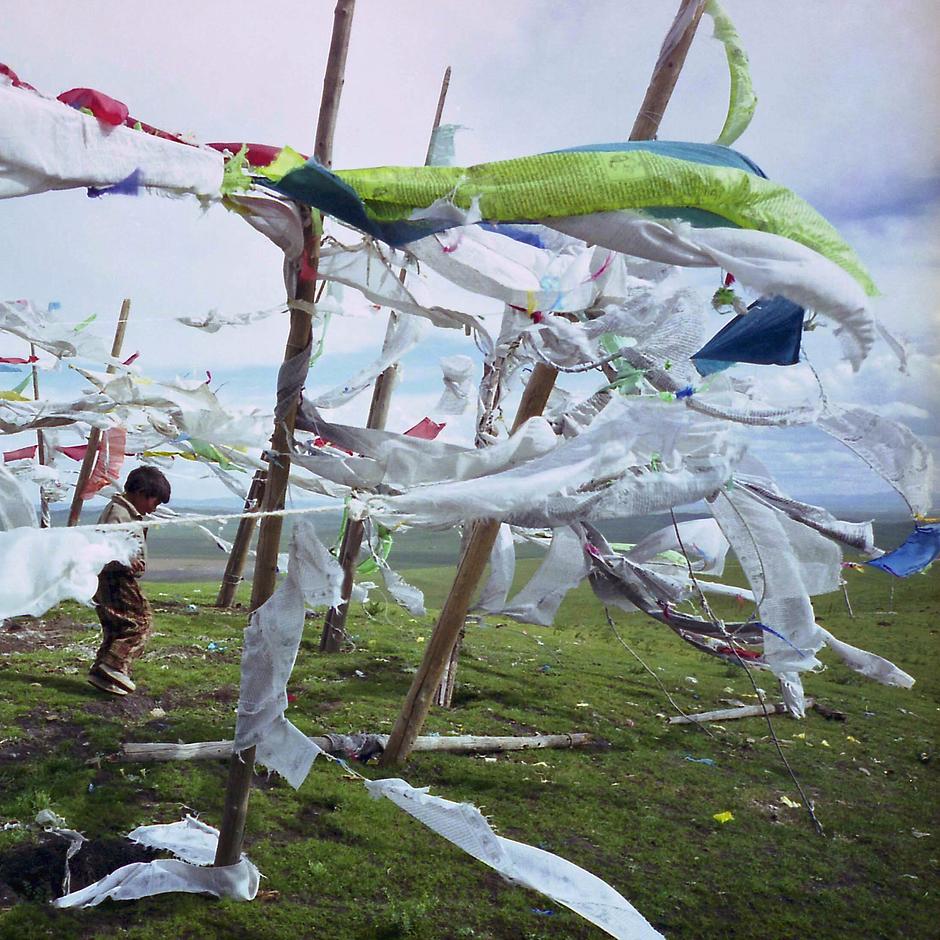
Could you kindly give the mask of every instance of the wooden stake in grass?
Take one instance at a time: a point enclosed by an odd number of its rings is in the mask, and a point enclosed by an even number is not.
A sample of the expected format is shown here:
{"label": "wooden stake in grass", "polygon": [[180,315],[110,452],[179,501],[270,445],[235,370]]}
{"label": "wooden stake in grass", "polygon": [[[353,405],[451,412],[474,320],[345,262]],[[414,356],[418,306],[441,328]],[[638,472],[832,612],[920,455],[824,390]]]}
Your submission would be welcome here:
{"label": "wooden stake in grass", "polygon": [[[90,475],[96,459],[101,436],[101,432],[99,428],[93,426],[90,430],[86,450],[80,470],[69,513],[68,526],[73,526],[78,524],[83,503],[82,493]],[[131,301],[128,297],[123,301],[111,349],[111,358],[116,359],[120,356],[130,311]],[[107,368],[107,374],[113,374],[117,371],[116,366],[110,364]]]}
{"label": "wooden stake in grass", "polygon": [[[333,136],[343,83],[355,0],[337,0],[334,11],[333,28],[319,112],[314,157],[325,167],[331,166]],[[254,764],[255,747],[232,754],[215,865],[222,866],[236,864],[240,857]],[[272,453],[264,496],[263,509],[269,511],[283,508],[290,466],[290,444],[299,400],[292,403],[283,420],[276,425],[272,439]],[[265,516],[261,523],[251,597],[251,611],[255,610],[271,596],[275,587],[277,558],[282,527],[282,516]],[[292,307],[289,333],[284,356],[285,362],[301,353],[310,345],[312,330],[311,314]],[[307,215],[305,230],[307,258],[315,271],[319,260],[319,226]],[[315,279],[298,281],[296,295],[298,299],[311,303],[315,302]]]}
{"label": "wooden stake in grass", "polygon": [[[361,520],[347,519],[339,554],[339,562],[343,572],[343,580],[340,605],[327,610],[319,647],[321,652],[338,652],[343,641],[357,562],[365,527]],[[388,366],[376,379],[366,427],[372,429],[385,429],[393,389],[397,383],[400,365],[396,362]],[[452,69],[448,65],[444,74],[424,165],[429,165],[436,131],[439,127]],[[392,339],[398,320],[398,313],[391,311],[383,347],[383,353]],[[404,284],[405,272],[404,267],[399,274],[400,281]]]}
{"label": "wooden stake in grass", "polygon": [[[384,767],[407,759],[424,724],[435,692],[439,685],[488,560],[499,529],[499,522],[488,520],[476,522],[466,550],[460,561],[453,584],[389,739],[381,760]],[[671,52],[660,54],[630,139],[649,139],[654,137],[706,4],[701,0],[682,0],[674,21],[673,30],[686,23]],[[527,419],[541,414],[557,378],[557,370],[541,363],[535,367],[527,384],[512,429],[513,434]]]}

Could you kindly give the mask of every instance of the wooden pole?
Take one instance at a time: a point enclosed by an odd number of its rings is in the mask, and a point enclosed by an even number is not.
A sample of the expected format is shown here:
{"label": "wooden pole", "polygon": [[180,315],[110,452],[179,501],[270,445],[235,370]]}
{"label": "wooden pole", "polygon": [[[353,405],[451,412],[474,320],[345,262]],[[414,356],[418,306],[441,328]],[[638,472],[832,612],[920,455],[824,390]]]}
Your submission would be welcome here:
{"label": "wooden pole", "polygon": [[[558,734],[544,734],[528,736],[481,736],[471,735],[449,736],[435,735],[419,736],[413,750],[424,752],[432,751],[454,753],[488,753],[586,746],[594,741],[591,733],[573,732]],[[120,754],[123,759],[139,762],[150,762],[224,759],[231,757],[233,741],[213,741],[188,743],[125,743]],[[311,736],[311,741],[327,753],[340,753],[332,736]],[[379,734],[372,736],[380,746],[387,743],[388,735]]]}
{"label": "wooden pole", "polygon": [[[90,430],[86,450],[80,470],[69,513],[68,526],[73,526],[78,524],[83,503],[81,494],[92,471],[96,458],[101,436],[101,432],[99,428],[93,426]],[[112,345],[111,354],[112,359],[116,359],[120,356],[126,331],[131,305],[131,301],[128,297],[123,300]],[[117,370],[116,366],[110,364],[107,368],[107,374],[114,374]]]}
{"label": "wooden pole", "polygon": [[[414,677],[381,759],[382,766],[390,766],[407,759],[424,724],[434,696],[458,638],[474,595],[488,560],[499,529],[499,522],[490,520],[476,522],[466,550],[460,562],[449,594],[425,651],[423,660]],[[703,11],[696,9],[673,53],[658,61],[639,115],[649,112],[643,131],[648,139],[654,136]],[[527,419],[541,414],[557,378],[557,370],[540,362],[534,368],[523,394],[512,430],[513,434]],[[704,7],[702,0],[682,0],[674,22],[681,23],[693,4]]]}
{"label": "wooden pole", "polygon": [[[332,161],[332,143],[342,86],[356,0],[337,0],[334,12],[332,36],[325,73],[318,120],[314,157],[320,164],[329,167]],[[226,866],[237,863],[241,854],[254,763],[255,747],[234,754],[231,758],[215,865]],[[272,434],[273,457],[270,463],[262,508],[270,510],[283,508],[290,466],[290,444],[299,400],[295,401]],[[272,595],[276,581],[276,563],[282,527],[282,516],[266,516],[261,522],[252,588],[251,609],[255,610]],[[303,352],[309,345],[312,333],[312,319],[309,313],[292,308],[289,333],[284,356],[285,361]],[[309,216],[305,223],[305,235],[310,254],[309,260],[315,271],[319,260],[318,227]],[[311,303],[315,302],[315,279],[297,282],[296,298]]]}
{"label": "wooden pole", "polygon": [[[48,500],[41,489],[40,494],[40,528],[47,528],[51,526],[51,518]],[[46,456],[45,443],[42,429],[37,430],[37,457],[39,466],[46,466]],[[31,365],[32,383],[34,399],[38,403],[40,396],[38,369],[34,361]],[[29,343],[30,358],[36,357],[35,344]]]}
{"label": "wooden pole", "polygon": [[671,50],[657,62],[649,85],[629,137],[631,141],[654,139],[684,63],[693,38],[706,6],[705,0],[682,0],[674,21],[674,27],[688,17],[690,21]]}
{"label": "wooden pole", "polygon": [[[238,585],[242,579],[242,574],[248,554],[250,543],[256,520],[250,515],[245,515],[240,519],[215,605],[218,608],[227,608],[232,605]],[[259,509],[262,503],[265,486],[265,470],[258,470],[254,475],[244,503],[244,513],[254,513]]]}
{"label": "wooden pole", "polygon": [[[338,652],[342,644],[355,575],[355,571],[364,533],[364,523],[360,520],[347,519],[338,559],[343,572],[340,604],[328,610],[325,617],[319,648],[320,652]],[[372,429],[385,429],[392,393],[399,377],[399,363],[391,363],[377,378],[375,383],[366,427]],[[449,65],[444,72],[424,165],[429,165],[435,133],[439,127],[451,75],[451,68]],[[393,310],[390,315],[383,347],[384,352],[393,336],[399,315]],[[399,274],[400,281],[404,283],[406,273],[404,267]]]}

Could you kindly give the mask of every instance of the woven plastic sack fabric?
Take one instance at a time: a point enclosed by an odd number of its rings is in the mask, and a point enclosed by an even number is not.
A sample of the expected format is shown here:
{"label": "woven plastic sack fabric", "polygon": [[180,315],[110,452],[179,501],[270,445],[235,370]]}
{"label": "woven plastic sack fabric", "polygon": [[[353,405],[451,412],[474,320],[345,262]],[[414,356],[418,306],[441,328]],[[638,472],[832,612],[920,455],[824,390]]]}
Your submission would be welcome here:
{"label": "woven plastic sack fabric", "polygon": [[366,787],[374,798],[386,797],[423,824],[478,860],[499,872],[508,880],[539,892],[568,907],[612,936],[624,940],[651,940],[662,937],[632,905],[604,881],[561,857],[540,849],[496,835],[477,808],[465,803],[456,803],[428,794],[426,790],[413,788],[401,778],[366,782]]}
{"label": "woven plastic sack fabric", "polygon": [[[288,196],[314,206],[394,246],[451,227],[454,217],[408,221],[414,212],[446,198],[465,210],[477,199],[482,216],[486,221],[528,222],[620,210],[669,207],[681,218],[683,208],[690,207],[718,215],[733,225],[777,234],[812,248],[847,270],[871,293],[875,288],[855,255],[829,223],[792,192],[755,174],[751,166],[743,170],[740,156],[713,145],[678,144],[682,157],[667,155],[678,151],[671,141],[654,141],[620,145],[612,150],[593,149],[550,153],[464,168],[426,167],[382,167],[331,173],[311,162],[286,174],[274,187]],[[733,154],[737,159],[721,160],[725,154]]]}

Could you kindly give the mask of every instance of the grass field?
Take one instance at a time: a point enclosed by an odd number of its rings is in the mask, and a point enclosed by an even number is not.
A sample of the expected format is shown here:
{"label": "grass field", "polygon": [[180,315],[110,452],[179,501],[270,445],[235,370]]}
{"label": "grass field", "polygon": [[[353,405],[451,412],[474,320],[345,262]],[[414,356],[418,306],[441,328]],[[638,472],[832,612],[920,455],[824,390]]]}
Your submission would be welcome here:
{"label": "grass field", "polygon": [[[937,887],[940,829],[935,738],[938,722],[937,636],[939,607],[936,573],[894,582],[893,605],[888,575],[849,573],[853,620],[840,593],[816,599],[820,621],[838,636],[893,660],[918,679],[913,691],[882,687],[850,672],[823,652],[829,669],[807,679],[807,693],[846,714],[842,723],[811,712],[805,721],[774,720],[783,747],[826,829],[825,839],[815,834],[805,812],[781,801],[802,802],[758,717],[702,729],[667,725],[672,709],[661,689],[612,634],[596,601],[585,588],[570,594],[551,630],[495,621],[468,630],[453,709],[433,711],[428,732],[489,734],[589,731],[597,740],[589,749],[524,752],[494,758],[416,754],[399,775],[434,794],[479,805],[500,834],[551,850],[607,880],[667,936],[676,938],[937,937],[940,920]],[[65,843],[21,828],[0,832],[0,938],[260,938],[594,938],[605,934],[549,899],[511,885],[385,801],[375,802],[336,765],[320,760],[298,792],[266,773],[255,777],[244,850],[266,876],[258,899],[247,905],[180,894],[63,913],[48,905],[61,883]],[[39,809],[50,807],[91,840],[72,861],[74,889],[139,856],[122,836],[138,824],[173,821],[189,810],[218,825],[226,773],[224,762],[132,764],[115,757],[124,741],[214,741],[232,736],[244,613],[213,610],[216,583],[146,584],[156,612],[156,635],[135,674],[139,693],[121,700],[103,700],[83,679],[98,639],[92,610],[65,604],[39,621],[8,622],[0,635],[0,821],[29,821]],[[433,611],[418,620],[380,601],[350,618],[357,650],[325,658],[315,651],[321,618],[311,619],[290,686],[290,719],[306,732],[389,731],[433,623]],[[722,707],[723,700],[756,701],[743,671],[704,657],[649,620],[616,613],[617,627],[686,711]],[[450,568],[409,568],[407,577],[439,604],[453,572]],[[712,816],[725,810],[735,818],[721,825]],[[757,675],[757,683],[772,692],[771,677]],[[387,775],[366,765],[367,777]]]}

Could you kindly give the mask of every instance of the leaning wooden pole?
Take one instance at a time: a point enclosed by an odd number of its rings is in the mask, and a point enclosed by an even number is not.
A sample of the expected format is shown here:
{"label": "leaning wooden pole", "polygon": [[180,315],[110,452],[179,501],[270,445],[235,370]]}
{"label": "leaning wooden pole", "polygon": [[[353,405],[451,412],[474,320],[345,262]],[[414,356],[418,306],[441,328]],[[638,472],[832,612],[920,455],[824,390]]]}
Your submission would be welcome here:
{"label": "leaning wooden pole", "polygon": [[[320,164],[329,167],[332,161],[332,142],[344,78],[355,0],[337,0],[334,12],[332,36],[325,74],[319,112],[314,157]],[[230,764],[215,866],[235,865],[240,859],[256,749],[252,747],[233,754]],[[273,456],[269,467],[262,508],[268,511],[283,508],[290,467],[290,445],[299,399],[298,395],[275,428],[272,438]],[[252,588],[251,611],[255,610],[269,598],[275,589],[276,563],[282,527],[282,516],[265,516],[261,523]],[[312,319],[309,313],[292,307],[289,333],[284,358],[285,362],[303,353],[311,343]],[[319,226],[310,216],[305,221],[305,239],[311,265],[315,272],[319,259]],[[296,298],[311,304],[315,302],[315,279],[297,280]]]}
{"label": "leaning wooden pole", "polygon": [[[483,520],[475,523],[465,552],[459,562],[454,581],[389,739],[381,760],[382,766],[389,766],[407,759],[422,728],[454,646],[464,625],[466,615],[483,574],[499,529],[499,521]],[[641,129],[645,139],[652,138],[655,134],[705,6],[704,0],[682,0],[674,21],[674,29],[686,22],[685,28],[671,50],[663,50],[655,67],[637,122],[644,118]],[[512,434],[528,419],[541,414],[557,378],[557,370],[540,363],[534,369],[524,391],[512,430]],[[637,123],[630,139],[637,139]]]}
{"label": "leaning wooden pole", "polygon": [[[328,610],[325,617],[319,648],[321,652],[339,652],[343,641],[358,557],[364,533],[364,525],[361,520],[347,519],[339,553],[339,562],[343,572],[340,604]],[[395,362],[388,366],[377,378],[374,387],[366,427],[370,429],[384,429],[394,388],[399,377],[399,364]],[[447,66],[444,74],[424,165],[430,165],[435,135],[439,128],[451,75],[451,67]],[[398,313],[391,311],[383,347],[383,353],[392,339],[398,320]],[[404,283],[405,273],[404,267],[400,274],[400,280]]]}
{"label": "leaning wooden pole", "polygon": [[[96,459],[101,436],[100,428],[92,427],[89,433],[87,447],[80,470],[69,513],[68,526],[73,526],[78,524],[83,503],[82,494],[93,468]],[[120,356],[126,331],[132,301],[126,297],[123,301],[112,345],[111,354],[112,359],[116,359]],[[114,374],[117,370],[116,366],[108,365],[107,374]]]}

